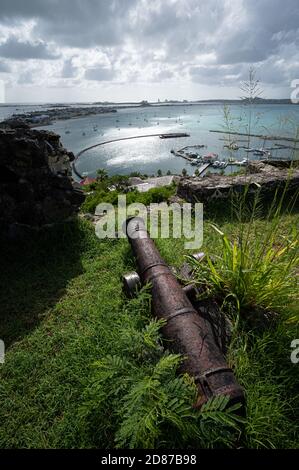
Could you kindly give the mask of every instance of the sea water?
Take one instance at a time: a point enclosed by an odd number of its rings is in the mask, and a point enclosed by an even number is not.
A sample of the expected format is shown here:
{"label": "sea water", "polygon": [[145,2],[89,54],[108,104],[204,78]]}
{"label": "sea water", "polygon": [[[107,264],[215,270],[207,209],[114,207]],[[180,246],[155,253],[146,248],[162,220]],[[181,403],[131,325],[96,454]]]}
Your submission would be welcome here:
{"label": "sea water", "polygon": [[[240,160],[246,158],[259,159],[251,153],[247,154],[243,148],[233,152],[223,147],[229,139],[228,134],[213,133],[209,130],[218,130],[227,131],[229,126],[231,131],[247,133],[250,125],[251,133],[266,135],[296,137],[296,132],[299,125],[299,107],[295,105],[261,104],[253,106],[242,104],[229,105],[229,118],[225,120],[223,104],[212,104],[158,106],[118,109],[116,113],[108,113],[63,121],[58,121],[49,126],[38,128],[51,130],[59,134],[63,145],[75,154],[87,147],[106,141],[140,135],[179,132],[189,133],[191,137],[171,139],[161,139],[157,136],[111,143],[89,150],[78,159],[76,165],[78,172],[93,176],[99,168],[103,168],[110,174],[128,174],[135,172],[152,175],[160,169],[164,175],[168,171],[179,175],[184,167],[190,175],[197,169],[187,161],[172,154],[170,150],[177,150],[190,145],[206,145],[198,152],[202,155],[211,152],[219,154],[218,160],[226,160],[231,157]],[[239,146],[259,148],[264,147],[274,148],[277,142],[252,138],[248,141],[246,136],[231,136],[230,140],[237,140]],[[9,116],[13,112],[20,113],[40,109],[37,105],[25,107],[16,105],[12,108],[0,107],[0,120]],[[288,149],[280,150],[271,150],[272,158],[286,158],[299,157],[296,151]],[[229,165],[225,172],[238,171],[238,167]],[[44,104],[43,111],[47,108]],[[287,145],[295,145],[282,142]]]}

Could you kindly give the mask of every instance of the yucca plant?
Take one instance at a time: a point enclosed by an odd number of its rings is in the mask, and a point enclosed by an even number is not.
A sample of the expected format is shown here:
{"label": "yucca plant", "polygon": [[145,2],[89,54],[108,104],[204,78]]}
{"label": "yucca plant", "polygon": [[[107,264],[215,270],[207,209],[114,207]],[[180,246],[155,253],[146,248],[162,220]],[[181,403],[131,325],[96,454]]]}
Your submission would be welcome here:
{"label": "yucca plant", "polygon": [[[237,230],[233,235],[229,236],[212,223],[211,228],[217,232],[221,238],[221,248],[219,253],[207,254],[205,263],[193,262],[196,274],[197,282],[211,294],[220,296],[224,300],[234,300],[239,312],[246,312],[253,307],[258,307],[268,310],[278,310],[296,301],[298,279],[299,251],[298,228],[293,226],[286,228],[281,228],[281,214],[286,192],[280,197],[276,194],[266,217],[267,223],[263,223],[261,216],[263,208],[260,202],[260,196],[256,195],[250,207],[247,200],[248,192],[248,187],[244,194],[234,202],[235,210],[238,219]],[[293,205],[296,197],[288,205]]]}

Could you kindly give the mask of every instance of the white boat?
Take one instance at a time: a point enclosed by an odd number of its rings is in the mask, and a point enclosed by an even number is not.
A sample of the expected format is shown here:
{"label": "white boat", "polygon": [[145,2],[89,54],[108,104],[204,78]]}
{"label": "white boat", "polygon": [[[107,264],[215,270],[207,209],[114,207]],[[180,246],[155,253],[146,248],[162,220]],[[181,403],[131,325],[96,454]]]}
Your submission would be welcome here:
{"label": "white boat", "polygon": [[226,168],[227,164],[227,162],[225,161],[220,161],[216,160],[216,161],[212,163],[212,166],[215,168],[222,168],[220,169]]}

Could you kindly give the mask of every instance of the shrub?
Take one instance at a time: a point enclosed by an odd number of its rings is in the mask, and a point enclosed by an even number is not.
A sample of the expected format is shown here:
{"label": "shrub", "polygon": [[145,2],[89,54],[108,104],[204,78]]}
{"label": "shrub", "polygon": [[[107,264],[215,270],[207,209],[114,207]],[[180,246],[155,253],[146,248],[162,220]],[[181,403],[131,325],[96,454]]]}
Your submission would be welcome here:
{"label": "shrub", "polygon": [[[175,192],[175,185],[164,187],[153,188],[148,191],[144,193],[141,193],[136,190],[130,191],[126,194],[127,200],[127,204],[137,203],[141,203],[145,205],[148,205],[152,203],[159,203],[168,200]],[[110,191],[107,189],[100,188],[90,194],[87,195],[86,199],[80,209],[84,212],[94,213],[95,210],[98,204],[105,202],[106,203],[110,203],[116,206],[118,201],[118,196],[124,194],[124,192],[116,189],[117,190]]]}

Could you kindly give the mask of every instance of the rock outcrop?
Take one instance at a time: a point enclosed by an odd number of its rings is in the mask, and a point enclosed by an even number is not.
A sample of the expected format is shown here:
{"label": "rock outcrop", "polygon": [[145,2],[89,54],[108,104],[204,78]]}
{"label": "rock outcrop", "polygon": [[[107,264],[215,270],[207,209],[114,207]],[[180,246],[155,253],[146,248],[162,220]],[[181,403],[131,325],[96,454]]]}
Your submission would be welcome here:
{"label": "rock outcrop", "polygon": [[83,192],[75,187],[71,175],[71,162],[74,158],[73,154],[64,149],[60,142],[60,136],[52,132],[33,130],[21,121],[11,120],[0,124],[0,231],[12,235],[19,226],[39,228],[45,225],[58,223],[69,219],[76,214],[84,198]]}
{"label": "rock outcrop", "polygon": [[189,202],[200,202],[206,205],[216,200],[224,200],[230,198],[232,193],[242,193],[248,185],[248,195],[254,195],[258,190],[262,198],[271,201],[275,195],[276,191],[283,190],[287,186],[287,196],[290,197],[299,189],[299,169],[280,168],[263,162],[251,162],[246,175],[228,176],[213,175],[200,178],[201,177],[184,178],[179,182],[177,194]]}

